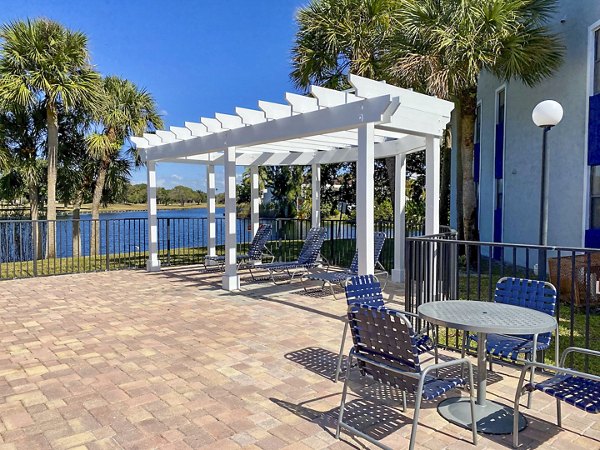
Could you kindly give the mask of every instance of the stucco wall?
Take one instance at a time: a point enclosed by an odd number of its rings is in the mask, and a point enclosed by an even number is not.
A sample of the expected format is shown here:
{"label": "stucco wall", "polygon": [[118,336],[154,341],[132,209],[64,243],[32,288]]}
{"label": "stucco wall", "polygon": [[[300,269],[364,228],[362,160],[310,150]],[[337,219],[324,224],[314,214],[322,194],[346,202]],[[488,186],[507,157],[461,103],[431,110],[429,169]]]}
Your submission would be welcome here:
{"label": "stucco wall", "polygon": [[[586,137],[586,116],[588,92],[588,28],[600,19],[600,0],[563,0],[551,27],[562,34],[567,50],[563,67],[552,77],[532,89],[515,80],[506,83],[506,121],[505,128],[503,241],[513,243],[538,243],[542,131],[531,122],[531,112],[537,103],[546,99],[554,99],[561,103],[564,109],[564,120],[548,134],[548,142],[550,179],[548,244],[553,245],[583,246],[583,230],[587,227],[587,205],[588,189],[585,141]],[[494,158],[495,100],[496,90],[505,83],[486,73],[481,73],[479,85],[479,99],[482,103],[480,202],[480,233],[482,241],[491,241],[493,237],[494,183]]]}

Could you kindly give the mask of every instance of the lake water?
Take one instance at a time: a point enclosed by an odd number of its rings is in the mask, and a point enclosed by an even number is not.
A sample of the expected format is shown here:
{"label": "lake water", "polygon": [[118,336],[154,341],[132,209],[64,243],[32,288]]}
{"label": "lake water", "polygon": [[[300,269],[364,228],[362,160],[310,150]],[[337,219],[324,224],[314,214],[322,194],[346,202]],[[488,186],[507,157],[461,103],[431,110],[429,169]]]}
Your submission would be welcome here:
{"label": "lake water", "polygon": [[[147,250],[147,211],[132,211],[130,212],[113,212],[101,213],[99,226],[100,236],[100,254],[107,254],[143,252]],[[206,207],[176,210],[158,210],[159,251],[164,251],[169,249],[206,247],[208,242],[208,224]],[[33,259],[33,248],[31,236],[31,221],[14,221],[12,222],[0,222],[0,262],[20,261]],[[69,215],[56,223],[56,252],[58,257],[69,257],[73,256],[73,233],[73,223]],[[283,223],[272,220],[273,230],[271,239],[290,238],[296,239],[302,238],[309,227],[309,221]],[[80,235],[78,244],[81,256],[90,256],[91,214],[82,214],[79,226]],[[252,238],[249,219],[237,219],[237,243],[248,243]],[[225,227],[224,208],[216,208],[216,245],[224,245]],[[41,231],[44,249],[47,235],[47,225],[41,222]]]}

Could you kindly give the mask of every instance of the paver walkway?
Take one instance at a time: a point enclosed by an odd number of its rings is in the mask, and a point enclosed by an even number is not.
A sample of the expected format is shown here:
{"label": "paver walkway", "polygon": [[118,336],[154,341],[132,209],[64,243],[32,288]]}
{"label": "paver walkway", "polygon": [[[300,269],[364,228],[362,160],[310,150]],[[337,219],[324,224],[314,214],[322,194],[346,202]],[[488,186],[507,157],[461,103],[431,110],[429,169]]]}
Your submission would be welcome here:
{"label": "paver walkway", "polygon": [[[305,449],[365,447],[361,441],[345,434],[340,442],[332,436],[342,385],[331,382],[343,324],[344,301],[301,292],[299,283],[288,286],[244,282],[244,290],[235,296],[219,289],[220,276],[202,273],[198,268],[185,267],[150,275],[142,271],[120,271],[0,282],[0,449],[69,448],[219,448]],[[564,405],[563,431],[555,426],[555,406],[550,398],[537,394],[532,411],[525,410],[531,425],[521,436],[526,448],[581,449],[600,448],[600,425],[596,418]],[[364,384],[356,377],[348,410],[349,418],[393,448],[406,448],[412,412],[400,413],[397,392]],[[417,439],[419,448],[472,448],[469,433],[441,419],[433,404],[424,406]],[[496,364],[497,373],[490,376],[490,397],[510,404],[516,385],[516,370]],[[478,448],[508,448],[509,437],[483,437]]]}

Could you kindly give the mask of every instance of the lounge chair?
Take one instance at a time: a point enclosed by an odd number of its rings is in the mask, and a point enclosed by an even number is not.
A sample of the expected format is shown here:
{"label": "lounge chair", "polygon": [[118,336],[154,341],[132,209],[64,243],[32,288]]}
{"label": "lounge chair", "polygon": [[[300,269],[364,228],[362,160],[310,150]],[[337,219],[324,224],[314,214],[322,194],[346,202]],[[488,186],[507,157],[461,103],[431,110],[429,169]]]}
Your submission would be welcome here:
{"label": "lounge chair", "polygon": [[[316,227],[309,230],[297,260],[285,262],[274,262],[263,264],[257,267],[261,270],[267,270],[272,281],[276,284],[274,274],[278,273],[287,272],[291,282],[296,275],[304,273],[309,269],[319,266],[321,262],[319,259],[321,249],[325,239],[326,233],[326,228]],[[257,280],[250,266],[249,269],[253,280]]]}
{"label": "lounge chair", "polygon": [[[347,304],[349,308],[360,304],[364,304],[375,307],[385,307],[381,286],[377,278],[371,274],[366,276],[357,276],[351,277],[345,287]],[[427,324],[424,331],[415,335],[415,343],[419,355],[429,352],[433,350],[435,363],[438,364],[438,355],[436,331],[433,327],[429,330],[429,325]],[[334,382],[338,381],[343,358],[345,342],[349,325],[348,320],[345,323],[337,364]],[[413,320],[418,320],[418,315],[405,311],[398,311]]]}
{"label": "lounge chair", "polygon": [[[581,410],[594,414],[600,413],[600,376],[578,371],[565,367],[565,361],[568,354],[577,353],[600,357],[600,352],[576,347],[569,347],[562,354],[559,365],[555,366],[533,362],[528,363],[522,369],[515,398],[514,409],[513,440],[513,446],[518,448],[518,433],[519,401],[524,392],[530,392],[538,390],[556,398],[557,412],[557,425],[562,428],[561,400]],[[539,383],[531,382],[523,386],[525,377],[528,371],[533,372],[536,368],[556,372],[554,376]]]}
{"label": "lounge chair", "polygon": [[[333,272],[326,271],[310,272],[305,273],[302,277],[303,286],[306,292],[305,280],[322,281],[322,289],[328,284],[334,299],[337,299],[333,285],[338,284],[343,288],[351,277],[358,274],[358,250],[356,250],[351,264],[349,268],[343,271]],[[383,286],[384,289],[388,279],[388,273],[379,260],[386,237],[385,233],[381,232],[376,232],[374,236],[374,258],[376,271],[374,275],[385,276],[385,280]]]}
{"label": "lounge chair", "polygon": [[[248,252],[245,254],[238,254],[237,257],[238,269],[245,265],[252,264],[261,263],[264,258],[269,258],[271,263],[274,259],[274,257],[265,246],[270,237],[272,226],[269,224],[260,224],[257,231],[248,247]],[[212,265],[217,265],[222,269],[225,262],[225,255],[206,255],[204,261],[204,265],[207,270]]]}
{"label": "lounge chair", "polygon": [[[543,281],[505,277],[497,282],[494,298],[494,302],[514,305],[534,309],[554,316],[557,296],[556,288],[552,284]],[[544,333],[537,335],[517,335],[487,334],[486,351],[489,356],[489,369],[493,371],[492,357],[517,361],[520,354],[525,355],[526,361],[535,362],[537,351],[543,351],[549,348],[553,333]],[[477,335],[468,335],[469,340],[477,342]],[[531,390],[528,399],[528,408],[531,404]],[[533,383],[533,371],[532,369],[530,382]],[[463,345],[463,356],[467,346]]]}
{"label": "lounge chair", "polygon": [[[416,345],[416,335],[408,318],[400,312],[382,307],[377,307],[362,304],[351,306],[347,312],[354,344],[349,354],[350,368],[355,358],[361,374],[370,376],[375,381],[388,386],[394,387],[402,391],[403,407],[406,411],[406,390],[415,394],[415,409],[409,447],[410,450],[414,449],[417,428],[422,400],[431,401],[451,390],[466,385],[465,380],[459,377],[447,378],[438,378],[431,375],[437,370],[453,366],[468,367],[473,444],[477,445],[477,431],[474,400],[473,368],[469,360],[465,358],[432,365],[422,369],[419,359],[419,351]],[[361,437],[378,446],[386,448],[372,437],[358,430],[344,421],[344,411],[348,387],[349,376],[346,376],[343,389],[335,438],[339,439],[341,428]]]}

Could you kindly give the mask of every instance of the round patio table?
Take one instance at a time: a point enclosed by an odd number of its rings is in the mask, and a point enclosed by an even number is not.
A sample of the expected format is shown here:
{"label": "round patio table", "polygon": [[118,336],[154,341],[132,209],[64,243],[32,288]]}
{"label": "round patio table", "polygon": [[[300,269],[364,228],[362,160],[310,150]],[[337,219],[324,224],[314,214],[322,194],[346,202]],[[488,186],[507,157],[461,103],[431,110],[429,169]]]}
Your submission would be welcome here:
{"label": "round patio table", "polygon": [[[512,434],[514,408],[512,408],[486,399],[487,372],[486,361],[486,338],[488,333],[527,335],[551,332],[557,328],[557,323],[554,317],[542,312],[527,308],[499,303],[463,300],[427,302],[418,307],[418,313],[421,318],[435,325],[478,333],[477,356],[477,398],[475,408],[478,431],[488,434]],[[453,397],[440,402],[437,410],[446,420],[466,428],[471,428],[470,403],[469,398]],[[519,414],[519,430],[525,429],[527,423],[525,417]]]}

